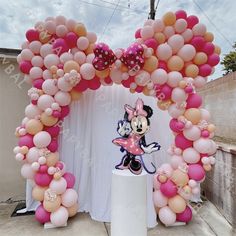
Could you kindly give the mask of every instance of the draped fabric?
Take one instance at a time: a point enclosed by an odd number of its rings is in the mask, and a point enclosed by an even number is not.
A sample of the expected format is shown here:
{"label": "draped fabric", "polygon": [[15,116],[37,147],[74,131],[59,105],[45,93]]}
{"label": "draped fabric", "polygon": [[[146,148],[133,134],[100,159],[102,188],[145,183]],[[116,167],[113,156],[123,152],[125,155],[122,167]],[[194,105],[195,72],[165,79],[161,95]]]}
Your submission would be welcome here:
{"label": "draped fabric", "polygon": [[[158,168],[162,163],[170,161],[166,151],[171,143],[173,138],[168,126],[170,118],[168,113],[157,109],[156,100],[151,97],[147,97],[142,94],[132,94],[126,89],[121,86],[114,85],[111,87],[102,87],[98,90],[94,91],[86,91],[81,99],[71,104],[71,111],[68,117],[63,122],[60,138],[60,158],[66,165],[68,171],[73,173],[76,177],[75,189],[79,192],[79,211],[89,212],[92,218],[97,221],[110,222],[111,188],[111,183],[112,171],[115,165],[120,161],[122,154],[117,146],[111,143],[113,139],[119,136],[116,130],[118,120],[123,119],[124,113],[124,104],[134,105],[137,98],[142,98],[145,105],[149,105],[153,108],[154,114],[150,119],[151,123],[151,128],[146,137],[147,144],[156,141],[161,144],[161,150],[150,155],[144,155],[144,160],[148,168],[152,168],[151,164],[152,160]],[[147,211],[148,227],[154,227],[156,224],[156,215],[152,199],[152,176],[148,174],[147,187],[147,196],[148,202]],[[35,209],[38,203],[34,202],[31,197],[31,187],[27,184],[26,196],[27,202],[27,210],[31,210]]]}

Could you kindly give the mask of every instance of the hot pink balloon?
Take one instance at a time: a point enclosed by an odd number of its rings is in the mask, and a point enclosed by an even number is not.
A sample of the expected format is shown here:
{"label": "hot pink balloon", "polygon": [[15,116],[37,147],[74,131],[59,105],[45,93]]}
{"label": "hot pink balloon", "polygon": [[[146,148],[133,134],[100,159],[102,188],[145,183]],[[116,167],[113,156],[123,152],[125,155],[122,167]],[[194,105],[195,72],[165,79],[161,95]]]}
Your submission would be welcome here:
{"label": "hot pink balloon", "polygon": [[29,74],[30,71],[32,67],[32,65],[30,61],[22,61],[21,63],[20,61],[19,67],[22,73]]}
{"label": "hot pink balloon", "polygon": [[42,174],[45,173],[47,173],[48,167],[47,165],[40,165],[38,172]]}
{"label": "hot pink balloon", "polygon": [[49,185],[50,183],[53,178],[52,176],[47,173],[36,173],[34,179],[36,184],[42,187],[50,186]]}
{"label": "hot pink balloon", "polygon": [[194,25],[196,25],[199,21],[198,17],[193,15],[191,15],[186,18],[188,19],[186,19],[188,24],[188,28],[192,29]]}
{"label": "hot pink balloon", "polygon": [[29,29],[26,33],[26,37],[29,42],[36,41],[40,40],[39,39],[39,32],[37,30],[33,29]]}
{"label": "hot pink balloon", "polygon": [[65,40],[67,44],[69,47],[69,48],[73,48],[76,47],[77,43],[78,36],[73,32],[69,32],[65,37]]}
{"label": "hot pink balloon", "polygon": [[55,126],[51,127],[47,127],[43,129],[48,132],[52,137],[57,137],[58,136],[60,131],[60,127],[58,126]]}
{"label": "hot pink balloon", "polygon": [[65,40],[61,38],[56,39],[53,43],[53,49],[55,54],[59,56],[63,53],[68,51],[69,49],[69,48]]}
{"label": "hot pink balloon", "polygon": [[43,84],[45,80],[41,78],[33,80],[33,86],[38,89],[42,89],[42,84]]}
{"label": "hot pink balloon", "polygon": [[178,134],[175,138],[175,143],[176,147],[178,147],[182,149],[183,150],[185,149],[193,146],[193,142],[185,138],[183,134]]}
{"label": "hot pink balloon", "polygon": [[213,54],[209,56],[208,55],[208,59],[207,63],[211,66],[215,66],[220,62],[220,58],[219,55],[218,55],[214,53],[215,54]]}
{"label": "hot pink balloon", "polygon": [[135,32],[135,38],[138,39],[136,38],[141,38],[141,28],[139,29]]}
{"label": "hot pink balloon", "polygon": [[32,148],[34,145],[33,140],[33,136],[29,134],[27,134],[25,135],[20,137],[18,142],[18,146],[22,147],[23,146],[27,146],[28,148]]}
{"label": "hot pink balloon", "polygon": [[56,152],[58,149],[58,143],[57,139],[53,139],[47,147],[51,152]]}
{"label": "hot pink balloon", "polygon": [[167,100],[171,98],[172,91],[173,89],[169,86],[166,84],[165,85],[158,87],[156,87],[157,98],[160,100]]}
{"label": "hot pink balloon", "polygon": [[45,210],[42,204],[40,205],[39,205],[35,212],[35,216],[36,220],[42,224],[46,223],[50,221],[50,213]]}
{"label": "hot pink balloon", "polygon": [[68,105],[66,106],[62,106],[61,109],[61,119],[62,119],[68,115],[70,111],[70,109]]}
{"label": "hot pink balloon", "polygon": [[212,71],[212,67],[210,65],[206,64],[199,66],[199,75],[205,77],[210,75]]}
{"label": "hot pink balloon", "polygon": [[186,103],[187,101],[187,104],[186,109],[193,108],[199,108],[202,104],[202,97],[199,95],[195,93],[194,94],[190,94],[188,97]]}
{"label": "hot pink balloon", "polygon": [[195,48],[197,51],[203,50],[201,49],[204,47],[205,43],[205,41],[203,37],[199,36],[194,36],[191,41],[191,43]]}
{"label": "hot pink balloon", "polygon": [[175,12],[176,18],[177,19],[187,19],[187,13],[183,10],[179,10]]}
{"label": "hot pink balloon", "polygon": [[185,222],[186,223],[191,221],[192,217],[192,211],[190,207],[188,205],[185,210],[183,212],[179,213],[176,214],[176,220],[181,222]]}
{"label": "hot pink balloon", "polygon": [[169,124],[170,127],[172,131],[177,132],[175,133],[179,133],[182,129],[183,131],[184,126],[184,123],[180,121],[177,121],[179,120],[173,118],[173,120],[172,118]]}
{"label": "hot pink balloon", "polygon": [[155,51],[157,48],[158,44],[156,40],[152,38],[151,39],[147,39],[144,43],[147,47],[151,48]]}
{"label": "hot pink balloon", "polygon": [[202,52],[207,53],[205,54],[210,55],[214,53],[214,51],[215,47],[213,43],[209,42],[205,43],[205,44],[202,49]]}
{"label": "hot pink balloon", "polygon": [[72,173],[66,172],[63,176],[67,183],[67,188],[73,188],[75,183],[75,177]]}
{"label": "hot pink balloon", "polygon": [[174,197],[177,193],[177,187],[170,179],[168,180],[167,181],[167,182],[161,184],[160,189],[160,190],[162,193],[164,195],[169,198]]}
{"label": "hot pink balloon", "polygon": [[198,164],[190,164],[188,168],[188,174],[189,178],[194,180],[197,181],[201,181],[205,176],[205,172],[202,166]]}

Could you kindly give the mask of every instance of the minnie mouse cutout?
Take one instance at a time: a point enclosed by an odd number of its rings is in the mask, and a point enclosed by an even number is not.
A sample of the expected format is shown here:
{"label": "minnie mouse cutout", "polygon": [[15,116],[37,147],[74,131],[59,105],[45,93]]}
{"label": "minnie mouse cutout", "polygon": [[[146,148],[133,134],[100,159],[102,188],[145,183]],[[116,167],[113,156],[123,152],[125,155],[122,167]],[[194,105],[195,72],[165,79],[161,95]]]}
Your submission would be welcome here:
{"label": "minnie mouse cutout", "polygon": [[[121,137],[117,138],[112,141],[115,145],[121,146],[121,152],[127,151],[123,157],[120,164],[116,165],[116,169],[129,169],[132,173],[137,175],[141,174],[143,167],[149,174],[153,174],[156,172],[156,168],[152,162],[154,169],[153,171],[149,171],[146,167],[143,160],[142,155],[145,153],[149,154],[156,151],[160,150],[161,146],[156,142],[150,143],[152,144],[147,145],[145,139],[145,134],[149,131],[150,127],[150,122],[149,118],[153,115],[153,111],[150,107],[145,105],[141,99],[137,99],[135,108],[133,108],[127,104],[124,106],[125,110],[124,120],[119,121],[117,131]],[[135,157],[140,155],[140,160]]]}

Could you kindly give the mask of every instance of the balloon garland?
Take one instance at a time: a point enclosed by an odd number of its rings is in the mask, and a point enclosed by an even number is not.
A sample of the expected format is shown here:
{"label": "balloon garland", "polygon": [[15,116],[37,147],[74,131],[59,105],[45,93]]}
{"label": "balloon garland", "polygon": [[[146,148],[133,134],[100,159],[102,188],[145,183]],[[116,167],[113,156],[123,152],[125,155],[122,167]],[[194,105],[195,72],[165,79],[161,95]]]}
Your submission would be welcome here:
{"label": "balloon garland", "polygon": [[219,62],[220,48],[212,43],[214,37],[199,20],[196,16],[187,16],[185,11],[181,10],[174,13],[169,11],[161,19],[153,20],[147,20],[142,28],[138,29],[135,34],[136,41],[126,49],[118,49],[113,52],[105,43],[95,44],[97,38],[95,33],[88,32],[83,24],[61,16],[48,18],[43,22],[37,22],[34,29],[29,29],[26,33],[27,40],[22,46],[22,51],[17,59],[21,71],[32,87],[28,92],[30,103],[25,109],[25,116],[20,126],[16,128],[16,135],[19,139],[18,146],[14,148],[16,160],[22,162],[21,174],[25,178],[31,180],[33,187],[32,195],[35,200],[41,202],[35,213],[36,219],[41,223],[51,222],[55,226],[65,225],[69,217],[74,216],[78,209],[78,196],[73,187],[75,183],[75,175],[66,172],[66,166],[60,159],[58,151],[58,137],[62,121],[69,113],[69,105],[74,100],[78,100],[86,89],[96,90],[102,85],[120,84],[129,89],[131,93],[138,92],[158,99],[157,106],[162,110],[167,110],[171,118],[170,127],[175,137],[174,143],[168,151],[171,156],[171,164],[162,164],[154,178],[155,191],[153,195],[154,202],[160,219],[164,224],[169,225],[177,221],[190,222],[192,215],[191,208],[187,205],[191,195],[198,192],[197,182],[204,181],[205,172],[210,170],[215,161],[213,155],[216,151],[216,145],[211,139],[214,135],[215,126],[211,124],[209,112],[201,107],[202,103],[201,97],[196,93],[196,89],[204,86],[207,81],[207,77],[214,72],[214,68]]}

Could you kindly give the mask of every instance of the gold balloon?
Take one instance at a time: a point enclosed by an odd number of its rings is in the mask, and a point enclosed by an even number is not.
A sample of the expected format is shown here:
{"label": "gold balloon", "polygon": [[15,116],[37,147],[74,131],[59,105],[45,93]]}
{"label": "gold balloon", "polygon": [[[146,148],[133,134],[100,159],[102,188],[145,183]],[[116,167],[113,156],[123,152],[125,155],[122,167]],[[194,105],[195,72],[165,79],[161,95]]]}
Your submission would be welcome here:
{"label": "gold balloon", "polygon": [[55,166],[55,165],[59,160],[59,153],[57,152],[52,152],[48,154],[46,158],[46,163],[48,167]]}
{"label": "gold balloon", "polygon": [[214,52],[219,55],[220,55],[221,51],[221,48],[219,46],[215,45],[215,49]]}
{"label": "gold balloon", "polygon": [[146,87],[148,86],[145,86],[142,92],[143,92],[144,95],[149,96],[150,94],[149,95],[150,90]]}
{"label": "gold balloon", "polygon": [[188,183],[189,179],[188,174],[185,172],[179,169],[175,169],[177,170],[174,170],[172,176],[171,175],[171,179],[178,187],[182,187],[184,186]]}
{"label": "gold balloon", "polygon": [[177,195],[173,197],[168,200],[168,205],[172,211],[176,213],[180,213],[184,211],[186,208],[186,201],[179,195]]}
{"label": "gold balloon", "polygon": [[197,52],[193,60],[196,65],[201,65],[206,63],[208,58],[206,54],[202,52],[198,52],[198,54]]}
{"label": "gold balloon", "polygon": [[44,195],[45,191],[49,188],[47,187],[42,187],[37,185],[33,187],[32,194],[33,199],[34,199],[41,202],[42,201],[44,200]]}
{"label": "gold balloon", "polygon": [[187,82],[183,80],[182,79],[179,83],[179,87],[183,89],[187,86]]}
{"label": "gold balloon", "polygon": [[187,66],[186,65],[185,71],[186,77],[196,78],[194,77],[198,76],[199,72],[199,70],[198,66],[194,65],[195,64],[191,64]]}
{"label": "gold balloon", "polygon": [[181,57],[175,55],[173,56],[169,59],[167,64],[168,68],[172,71],[181,71],[184,66],[184,62]]}
{"label": "gold balloon", "polygon": [[82,23],[77,23],[79,24],[76,24],[74,28],[74,32],[80,37],[81,36],[86,36],[87,35],[87,31],[85,27]]}
{"label": "gold balloon", "polygon": [[169,99],[165,101],[158,100],[157,103],[157,105],[160,109],[164,111],[165,110],[167,110],[172,103],[170,99]]}
{"label": "gold balloon", "polygon": [[159,182],[161,183],[165,183],[167,180],[167,176],[163,175],[159,175],[158,178]]}
{"label": "gold balloon", "polygon": [[52,126],[56,124],[58,120],[59,119],[52,116],[48,116],[44,111],[41,115],[40,119],[42,123],[46,126]]}
{"label": "gold balloon", "polygon": [[68,208],[67,207],[68,214],[69,212],[69,217],[72,217],[76,215],[78,211],[79,207],[77,202],[76,204],[75,204],[72,206]]}
{"label": "gold balloon", "polygon": [[214,35],[210,32],[206,32],[204,36],[204,39],[208,42],[212,42],[214,39]]}
{"label": "gold balloon", "polygon": [[147,58],[145,61],[143,69],[148,72],[150,73],[152,72],[157,68],[158,64],[158,59],[154,56],[150,56],[152,57]]}
{"label": "gold balloon", "polygon": [[74,61],[70,60],[68,61],[64,64],[64,69],[65,73],[69,73],[72,69],[73,70],[79,71],[80,67],[78,63]]}
{"label": "gold balloon", "polygon": [[109,76],[110,72],[110,70],[108,67],[107,69],[100,71],[96,70],[96,76],[100,77],[98,78],[103,78],[103,79]]}
{"label": "gold balloon", "polygon": [[24,155],[26,155],[28,153],[29,149],[27,146],[24,146],[20,147],[20,153]]}
{"label": "gold balloon", "polygon": [[44,44],[48,42],[51,38],[51,34],[50,34],[46,31],[41,31],[39,35],[39,38],[40,42]]}
{"label": "gold balloon", "polygon": [[187,109],[184,114],[185,118],[190,121],[195,125],[198,124],[201,118],[201,113],[199,109],[195,108],[189,108],[191,109]]}
{"label": "gold balloon", "polygon": [[27,132],[28,133],[32,135],[34,135],[39,132],[43,130],[43,124],[40,122],[41,121],[36,119],[32,119],[27,122],[25,127]]}
{"label": "gold balloon", "polygon": [[156,34],[155,32],[154,37],[158,43],[159,44],[161,44],[165,42],[166,40],[166,38],[164,34],[159,32],[157,33]]}
{"label": "gold balloon", "polygon": [[44,196],[43,206],[46,211],[51,212],[55,212],[61,205],[61,197],[55,194],[52,195],[54,195],[51,200],[47,200]]}
{"label": "gold balloon", "polygon": [[90,43],[88,47],[85,51],[86,56],[87,55],[93,53],[94,45],[92,42],[91,45]]}
{"label": "gold balloon", "polygon": [[80,100],[81,96],[82,98],[82,93],[81,93],[76,90],[72,89],[70,93],[72,101],[75,101]]}
{"label": "gold balloon", "polygon": [[167,12],[163,17],[162,19],[165,25],[167,26],[171,26],[175,24],[176,20],[176,15],[172,12]]}

